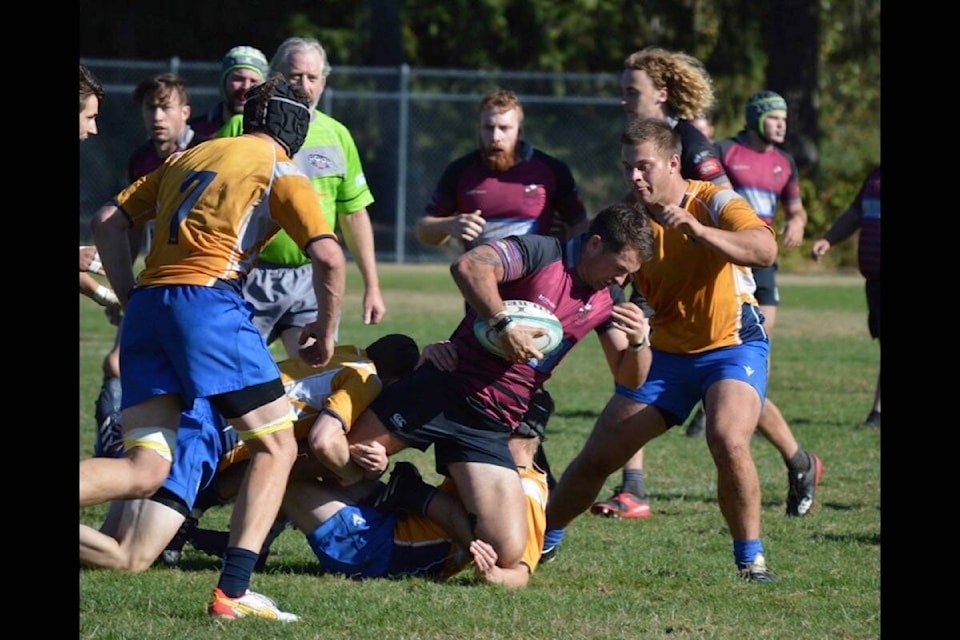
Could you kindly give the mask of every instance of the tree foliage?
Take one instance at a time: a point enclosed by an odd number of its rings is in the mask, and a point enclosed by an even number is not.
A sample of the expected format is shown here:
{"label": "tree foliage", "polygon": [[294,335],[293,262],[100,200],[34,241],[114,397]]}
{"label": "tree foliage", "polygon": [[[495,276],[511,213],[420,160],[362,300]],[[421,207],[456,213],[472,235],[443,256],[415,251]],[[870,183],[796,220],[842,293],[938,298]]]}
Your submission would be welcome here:
{"label": "tree foliage", "polygon": [[268,0],[246,0],[241,10],[223,10],[219,4],[177,0],[160,3],[134,3],[118,0],[80,0],[80,56],[85,57],[215,60],[235,44],[254,44],[270,55],[284,38],[292,34],[317,37],[324,43],[333,65],[392,66],[572,72],[616,72],[629,52],[652,44],[687,51],[707,63],[717,90],[718,102],[714,118],[718,136],[733,135],[743,124],[743,105],[750,94],[765,87],[783,92],[791,107],[788,147],[802,164],[804,195],[811,221],[808,234],[818,234],[846,206],[870,166],[879,161],[880,117],[880,0],[653,0],[625,3],[618,0],[372,0],[285,0],[282,12]]}

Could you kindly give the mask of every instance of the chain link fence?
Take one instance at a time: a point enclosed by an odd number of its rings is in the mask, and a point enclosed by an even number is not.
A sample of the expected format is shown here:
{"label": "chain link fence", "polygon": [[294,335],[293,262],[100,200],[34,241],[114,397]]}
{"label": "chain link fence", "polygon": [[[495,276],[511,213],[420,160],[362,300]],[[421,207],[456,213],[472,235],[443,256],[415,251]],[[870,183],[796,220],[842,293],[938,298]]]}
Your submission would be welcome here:
{"label": "chain link fence", "polygon": [[[624,195],[619,166],[619,136],[623,122],[616,74],[574,74],[369,67],[334,66],[319,107],[346,125],[355,137],[369,185],[377,201],[368,208],[373,222],[378,261],[405,263],[449,261],[442,249],[420,245],[412,231],[447,163],[477,146],[478,106],[484,93],[497,86],[517,92],[525,108],[524,138],[540,149],[565,161],[570,166],[590,215]],[[107,95],[98,119],[99,134],[80,145],[79,208],[79,238],[82,243],[90,242],[89,222],[97,207],[127,184],[127,162],[132,151],[148,137],[131,93],[143,78],[168,71],[178,73],[188,84],[193,115],[204,113],[219,101],[219,62],[106,60],[81,58],[103,83]]]}

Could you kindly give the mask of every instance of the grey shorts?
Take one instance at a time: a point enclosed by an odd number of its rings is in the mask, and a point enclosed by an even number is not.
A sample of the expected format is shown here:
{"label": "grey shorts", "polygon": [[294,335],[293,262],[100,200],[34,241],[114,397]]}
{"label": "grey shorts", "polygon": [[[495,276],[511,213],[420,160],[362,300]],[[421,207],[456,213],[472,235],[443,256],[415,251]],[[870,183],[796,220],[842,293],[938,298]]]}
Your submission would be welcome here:
{"label": "grey shorts", "polygon": [[244,297],[249,302],[253,309],[252,321],[263,336],[268,344],[273,343],[287,328],[301,328],[317,319],[318,307],[312,281],[312,264],[309,263],[298,267],[283,266],[266,263],[260,263],[247,275],[243,290]]}

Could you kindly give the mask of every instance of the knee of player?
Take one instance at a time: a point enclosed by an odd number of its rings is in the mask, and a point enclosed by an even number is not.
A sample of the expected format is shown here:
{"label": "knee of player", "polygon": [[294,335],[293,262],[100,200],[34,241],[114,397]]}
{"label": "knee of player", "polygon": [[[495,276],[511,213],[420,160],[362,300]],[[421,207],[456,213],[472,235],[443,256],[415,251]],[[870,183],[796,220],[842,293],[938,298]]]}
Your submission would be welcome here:
{"label": "knee of player", "polygon": [[323,463],[327,463],[332,460],[337,458],[337,451],[348,448],[345,434],[339,429],[328,429],[314,428],[308,435],[308,444],[311,452],[316,459]]}
{"label": "knee of player", "polygon": [[144,427],[131,430],[124,434],[124,448],[128,453],[125,458],[130,467],[130,497],[147,498],[162,486],[169,473],[173,458],[173,452],[176,448],[177,434],[175,430],[152,427]]}
{"label": "knee of player", "polygon": [[297,455],[297,444],[293,429],[293,414],[291,413],[281,418],[270,422],[258,427],[242,430],[238,429],[238,434],[241,440],[248,448],[253,455],[264,451],[292,465]]}
{"label": "knee of player", "polygon": [[129,573],[136,574],[142,573],[152,567],[154,562],[159,555],[159,552],[151,558],[144,557],[137,554],[132,554],[132,553],[125,557],[122,570]]}
{"label": "knee of player", "polygon": [[504,568],[513,567],[521,561],[527,540],[526,523],[525,518],[511,522],[499,518],[495,521],[496,527],[502,531],[492,531],[490,527],[484,526],[482,518],[477,521],[474,531],[475,536],[483,540],[495,540],[491,543],[497,553],[497,566]]}

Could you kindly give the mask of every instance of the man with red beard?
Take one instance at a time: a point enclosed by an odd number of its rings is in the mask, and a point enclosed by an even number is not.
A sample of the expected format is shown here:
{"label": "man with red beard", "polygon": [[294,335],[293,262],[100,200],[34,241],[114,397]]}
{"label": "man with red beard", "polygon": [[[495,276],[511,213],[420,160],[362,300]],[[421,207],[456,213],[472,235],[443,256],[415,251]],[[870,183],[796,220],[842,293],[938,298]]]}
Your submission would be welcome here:
{"label": "man with red beard", "polygon": [[424,244],[435,246],[451,239],[462,243],[463,250],[468,250],[486,240],[533,233],[567,239],[571,228],[587,221],[588,217],[569,167],[562,161],[536,149],[522,138],[524,112],[518,97],[511,91],[496,89],[487,93],[481,101],[479,115],[479,148],[455,160],[447,166],[416,228],[417,239]]}
{"label": "man with red beard", "polygon": [[[522,140],[524,109],[515,92],[495,88],[484,95],[479,108],[479,148],[455,160],[447,166],[416,228],[417,239],[424,244],[436,246],[449,241],[460,243],[464,252],[488,240],[531,234],[555,236],[563,242],[584,229],[588,219],[585,207],[578,193],[572,173],[566,164]],[[537,452],[536,461],[547,473],[549,486],[556,484],[542,447]],[[546,390],[539,389],[535,401],[542,407],[553,407],[553,402]]]}

